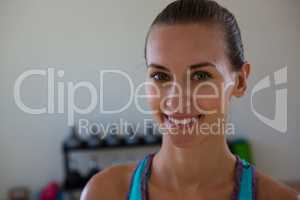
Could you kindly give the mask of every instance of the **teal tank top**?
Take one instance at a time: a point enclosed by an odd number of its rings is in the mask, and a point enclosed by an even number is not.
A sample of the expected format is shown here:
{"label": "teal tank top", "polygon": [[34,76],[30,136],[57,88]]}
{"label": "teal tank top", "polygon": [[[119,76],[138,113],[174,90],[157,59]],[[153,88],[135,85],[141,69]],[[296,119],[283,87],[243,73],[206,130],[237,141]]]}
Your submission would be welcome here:
{"label": "teal tank top", "polygon": [[[254,167],[244,160],[236,156],[237,160],[235,168],[235,185],[234,190],[231,196],[231,200],[256,200],[256,189],[255,182]],[[152,160],[155,154],[149,154],[139,161],[133,173],[131,178],[131,182],[129,190],[127,194],[127,200],[149,200],[148,193],[147,183],[149,176],[150,178]]]}

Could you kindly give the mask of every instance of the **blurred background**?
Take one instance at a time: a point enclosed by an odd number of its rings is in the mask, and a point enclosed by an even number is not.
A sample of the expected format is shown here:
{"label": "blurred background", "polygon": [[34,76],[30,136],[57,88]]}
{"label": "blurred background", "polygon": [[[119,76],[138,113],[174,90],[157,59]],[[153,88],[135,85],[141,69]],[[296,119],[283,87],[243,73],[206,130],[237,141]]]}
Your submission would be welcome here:
{"label": "blurred background", "polygon": [[[111,114],[100,113],[100,101],[104,103],[104,109],[118,109],[127,104],[130,94],[130,85],[124,76],[106,75],[102,85],[99,79],[101,70],[121,70],[131,77],[135,88],[144,81],[146,69],[143,52],[145,36],[154,17],[171,1],[167,0],[54,0],[0,0],[0,199],[14,199],[13,195],[26,196],[27,191],[30,199],[52,199],[44,193],[57,194],[58,190],[64,192],[58,198],[76,198],[83,185],[92,174],[110,165],[141,159],[146,153],[156,151],[159,147],[161,138],[154,127],[138,126],[136,130],[142,136],[135,140],[130,140],[127,136],[120,138],[113,136],[116,131],[111,129],[113,123],[120,124],[120,119],[135,125],[140,124],[144,125],[144,119],[151,119],[151,115],[143,114],[132,104],[121,113]],[[233,12],[237,18],[242,32],[246,58],[253,66],[248,95],[242,98],[233,100],[230,121],[235,124],[235,135],[229,138],[232,150],[254,163],[258,169],[275,178],[297,187],[300,176],[300,135],[299,131],[300,105],[299,78],[300,70],[298,63],[300,56],[300,0],[254,0],[250,1],[220,0],[219,2]],[[287,131],[283,133],[263,123],[251,110],[251,91],[258,82],[267,76],[273,81],[273,73],[287,66],[287,83],[279,86],[274,84],[253,96],[253,105],[258,112],[271,119],[275,117],[276,90],[287,88]],[[69,124],[70,110],[67,105],[71,84],[86,81],[94,85],[97,93],[97,107],[87,114],[74,113],[74,121]],[[35,109],[44,107],[49,109],[49,74],[53,73],[53,113],[37,114],[28,114],[21,110],[15,100],[14,88],[17,80],[24,72],[35,69],[40,70],[45,75],[34,75],[26,78],[21,84],[20,95],[23,103]],[[87,108],[91,103],[91,93],[87,88],[80,88],[74,94],[74,103],[79,108]],[[89,133],[99,133],[99,124],[109,125],[111,136],[105,141],[99,139],[98,135]],[[78,134],[79,122],[89,123],[89,128]],[[104,93],[100,95],[99,90],[103,84]],[[147,108],[145,100],[140,105]]]}

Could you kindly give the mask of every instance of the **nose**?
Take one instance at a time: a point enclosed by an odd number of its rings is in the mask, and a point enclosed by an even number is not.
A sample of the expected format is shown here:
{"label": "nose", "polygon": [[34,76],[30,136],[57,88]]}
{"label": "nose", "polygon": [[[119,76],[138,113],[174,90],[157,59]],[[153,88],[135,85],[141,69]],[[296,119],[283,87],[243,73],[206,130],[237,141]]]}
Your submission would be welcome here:
{"label": "nose", "polygon": [[191,96],[189,91],[185,84],[181,84],[177,82],[172,82],[168,88],[167,91],[167,96],[165,97],[164,106],[164,112],[167,114],[181,113],[190,114],[191,112]]}

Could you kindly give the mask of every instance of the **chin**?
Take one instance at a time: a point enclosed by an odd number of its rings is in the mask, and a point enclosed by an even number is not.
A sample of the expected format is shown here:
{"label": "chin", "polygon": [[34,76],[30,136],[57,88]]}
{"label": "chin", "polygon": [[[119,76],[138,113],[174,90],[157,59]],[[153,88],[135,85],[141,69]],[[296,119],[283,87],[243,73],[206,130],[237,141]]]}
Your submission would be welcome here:
{"label": "chin", "polygon": [[171,144],[178,148],[191,148],[197,146],[198,146],[209,136],[199,135],[184,135],[179,133],[177,134],[168,134],[164,136]]}

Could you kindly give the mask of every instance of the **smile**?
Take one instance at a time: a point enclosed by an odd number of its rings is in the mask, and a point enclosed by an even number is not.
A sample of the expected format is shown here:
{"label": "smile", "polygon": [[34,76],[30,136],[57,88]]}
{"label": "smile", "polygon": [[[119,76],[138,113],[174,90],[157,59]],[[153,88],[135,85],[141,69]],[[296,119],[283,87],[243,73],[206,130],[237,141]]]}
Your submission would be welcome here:
{"label": "smile", "polygon": [[174,128],[189,128],[193,126],[199,119],[203,117],[203,115],[189,116],[185,116],[175,115],[177,116],[162,114],[164,115],[164,119],[167,126],[167,127]]}

